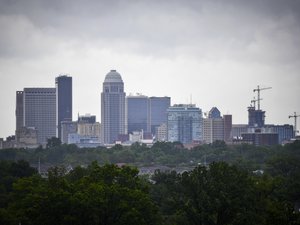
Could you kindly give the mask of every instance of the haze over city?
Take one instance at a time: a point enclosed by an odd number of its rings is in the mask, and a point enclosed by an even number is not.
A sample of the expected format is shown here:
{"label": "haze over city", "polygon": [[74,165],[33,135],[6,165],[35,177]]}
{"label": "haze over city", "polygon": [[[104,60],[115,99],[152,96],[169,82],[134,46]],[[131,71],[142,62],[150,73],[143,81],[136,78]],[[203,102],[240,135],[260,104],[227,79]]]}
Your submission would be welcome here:
{"label": "haze over city", "polygon": [[61,74],[68,74],[73,77],[73,119],[79,114],[92,113],[100,120],[100,94],[105,76],[111,69],[115,69],[122,75],[126,93],[142,93],[149,96],[171,96],[172,104],[193,102],[205,112],[216,105],[223,114],[229,113],[233,115],[233,123],[247,123],[247,107],[256,94],[252,90],[258,86],[272,88],[261,93],[262,97],[261,108],[266,111],[266,123],[282,124],[294,122],[288,116],[300,111],[299,93],[300,89],[300,2],[291,0],[236,1],[91,1],[87,4],[83,1],[0,1],[0,95],[1,109],[0,114],[1,122],[0,137],[5,137],[15,133],[15,99],[16,91],[28,87],[55,87],[55,77]]}

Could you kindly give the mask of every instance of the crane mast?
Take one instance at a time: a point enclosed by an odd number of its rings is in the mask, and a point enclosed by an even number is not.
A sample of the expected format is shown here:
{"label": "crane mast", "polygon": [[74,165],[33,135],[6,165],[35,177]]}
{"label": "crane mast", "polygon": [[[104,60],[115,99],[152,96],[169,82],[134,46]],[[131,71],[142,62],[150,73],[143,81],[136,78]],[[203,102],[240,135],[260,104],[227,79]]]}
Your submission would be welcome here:
{"label": "crane mast", "polygon": [[273,87],[261,88],[260,87],[258,84],[257,89],[254,89],[253,92],[256,92],[257,90],[258,95],[257,95],[258,109],[259,111],[260,109],[260,100],[262,100],[260,97],[260,91],[270,89]]}
{"label": "crane mast", "polygon": [[257,100],[259,99],[255,99],[255,96],[252,101],[251,99],[251,106],[253,102],[255,110],[256,108],[256,102],[260,100],[264,100],[262,99]]}
{"label": "crane mast", "polygon": [[300,115],[297,115],[296,111],[295,113],[294,111],[294,115],[290,115],[289,118],[292,118],[293,116],[294,120],[294,128],[295,138],[297,135],[297,131],[298,133],[297,128],[297,117],[299,117]]}

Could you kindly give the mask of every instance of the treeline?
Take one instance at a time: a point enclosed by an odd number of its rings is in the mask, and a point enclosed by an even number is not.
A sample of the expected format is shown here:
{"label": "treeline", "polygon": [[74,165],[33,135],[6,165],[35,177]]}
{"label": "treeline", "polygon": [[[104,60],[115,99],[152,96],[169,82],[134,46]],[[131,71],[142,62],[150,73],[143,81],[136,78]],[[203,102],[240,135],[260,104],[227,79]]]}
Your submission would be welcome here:
{"label": "treeline", "polygon": [[299,206],[300,202],[300,171],[299,142],[286,147],[285,151],[270,159],[266,164],[266,169],[263,175],[258,175],[237,166],[222,162],[211,163],[208,167],[198,166],[191,171],[180,174],[173,171],[166,172],[156,171],[152,177],[138,176],[138,170],[134,167],[125,166],[121,167],[111,164],[100,166],[97,162],[93,162],[85,168],[79,166],[68,173],[63,167],[54,167],[49,170],[47,178],[43,178],[25,161],[0,161],[0,224],[11,225],[15,224],[30,225],[77,225],[88,224],[109,225],[113,224],[126,225],[147,225],[151,224],[178,225],[257,225],[293,225],[300,224]]}
{"label": "treeline", "polygon": [[[290,145],[266,147],[258,147],[251,145],[244,144],[240,145],[227,145],[221,141],[217,141],[212,144],[206,145],[201,145],[188,150],[181,143],[159,142],[155,143],[152,147],[147,147],[146,145],[135,143],[129,146],[116,145],[109,149],[104,147],[92,148],[85,148],[81,149],[74,145],[63,145],[50,139],[46,149],[41,147],[32,150],[28,149],[4,149],[0,150],[0,160],[10,160],[14,161],[21,160],[26,160],[32,165],[37,165],[39,161],[43,164],[58,165],[71,165],[74,167],[78,165],[88,165],[95,160],[101,165],[108,164],[125,163],[139,167],[143,166],[164,165],[171,167],[183,166],[187,166],[192,168],[198,165],[202,165],[222,161],[237,165],[246,169],[251,170],[265,169],[265,162],[273,157],[283,152],[289,151]],[[299,140],[292,145],[299,146]]]}

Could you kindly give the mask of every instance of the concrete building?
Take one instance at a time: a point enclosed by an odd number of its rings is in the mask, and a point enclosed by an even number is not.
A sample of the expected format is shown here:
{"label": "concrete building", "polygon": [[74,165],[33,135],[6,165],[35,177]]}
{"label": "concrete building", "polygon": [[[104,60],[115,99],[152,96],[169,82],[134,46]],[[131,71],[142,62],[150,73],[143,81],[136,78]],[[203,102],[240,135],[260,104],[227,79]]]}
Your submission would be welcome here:
{"label": "concrete building", "polygon": [[220,118],[204,118],[203,121],[203,141],[206,143],[212,143],[217,140],[225,141],[224,140],[224,121],[222,117]]}
{"label": "concrete building", "polygon": [[80,148],[95,148],[103,145],[102,144],[101,142],[100,142],[98,137],[85,136],[75,133],[68,135],[68,143],[70,144],[74,144],[78,146]]}
{"label": "concrete building", "polygon": [[167,123],[168,131],[168,141],[173,142],[179,141],[184,144],[187,144],[195,142],[202,142],[202,111],[193,104],[184,105],[186,104],[179,104],[168,108],[167,112],[168,114],[168,119]]}
{"label": "concrete building", "polygon": [[20,127],[16,132],[16,147],[19,148],[36,148],[38,147],[37,130],[33,127]]}
{"label": "concrete building", "polygon": [[46,145],[48,139],[56,136],[56,88],[24,88],[23,95],[24,111],[24,127],[34,127],[37,131],[37,136],[38,144]]}
{"label": "concrete building", "polygon": [[251,127],[256,127],[260,128],[264,126],[265,124],[265,111],[255,109],[255,107],[251,106],[249,107],[248,108],[248,126]]}
{"label": "concrete building", "polygon": [[206,143],[213,143],[213,142],[218,140],[220,141],[231,142],[232,138],[232,115],[225,115],[222,117],[220,112],[217,107],[213,107],[209,112],[208,117],[203,119],[203,141]]}
{"label": "concrete building", "polygon": [[100,136],[101,132],[100,131],[101,127],[99,122],[91,123],[85,123],[79,122],[77,125],[77,132],[79,135],[86,136],[98,137],[100,142]]}
{"label": "concrete building", "polygon": [[241,139],[242,135],[242,133],[247,133],[248,131],[248,125],[246,124],[233,124],[232,127],[232,136],[233,140],[236,140]]}
{"label": "concrete building", "polygon": [[106,76],[103,85],[103,90],[101,94],[101,113],[102,135],[102,143],[107,144],[111,144],[115,143],[118,139],[118,134],[125,134],[125,99],[124,84],[120,74],[115,70],[111,70]]}
{"label": "concrete building", "polygon": [[278,139],[278,133],[262,133],[260,129],[256,129],[254,132],[248,133],[243,133],[242,136],[242,142],[244,142],[252,144],[256,146],[268,146],[275,145],[279,144]]}
{"label": "concrete building", "polygon": [[61,142],[64,144],[69,144],[68,140],[69,134],[76,134],[77,132],[77,122],[71,121],[62,121],[61,124]]}
{"label": "concrete building", "polygon": [[232,115],[226,114],[228,115],[223,115],[224,125],[224,141],[227,142],[231,142],[232,140]]}
{"label": "concrete building", "polygon": [[168,124],[164,123],[162,124],[156,128],[155,136],[155,140],[158,141],[166,141],[168,140],[167,125]]}
{"label": "concrete building", "polygon": [[132,131],[137,131],[150,132],[150,113],[149,98],[146,96],[138,94],[137,96],[130,95],[126,97],[126,111],[125,109],[126,115],[126,130],[128,134],[134,132]]}
{"label": "concrete building", "polygon": [[277,125],[269,124],[264,126],[267,128],[269,128],[271,129],[273,133],[278,133],[278,143],[281,144],[285,143],[289,141],[295,137],[293,129],[293,125],[286,124],[282,125]]}
{"label": "concrete building", "polygon": [[56,128],[57,128],[56,132],[56,136],[62,140],[61,131],[61,122],[64,121],[72,121],[72,77],[71,77],[64,75],[63,76],[59,76],[55,78],[56,90]]}
{"label": "concrete building", "polygon": [[169,97],[151,97],[149,98],[150,110],[150,127],[152,135],[155,135],[156,128],[160,126],[160,125],[164,123],[167,124],[168,117],[167,114],[167,110],[170,106],[171,102],[171,98]]}

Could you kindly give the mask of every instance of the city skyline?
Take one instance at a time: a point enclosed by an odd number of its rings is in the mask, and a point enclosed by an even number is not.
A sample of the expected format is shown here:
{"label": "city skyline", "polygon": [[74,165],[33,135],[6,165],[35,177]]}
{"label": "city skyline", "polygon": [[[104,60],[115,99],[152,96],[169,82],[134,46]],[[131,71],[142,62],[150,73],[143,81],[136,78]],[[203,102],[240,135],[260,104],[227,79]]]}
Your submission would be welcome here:
{"label": "city skyline", "polygon": [[16,91],[32,87],[55,87],[54,79],[61,74],[67,74],[73,78],[73,119],[78,114],[90,113],[100,119],[100,96],[102,83],[108,70],[115,69],[121,73],[124,82],[126,95],[130,93],[141,93],[147,96],[171,96],[171,105],[192,102],[207,113],[214,105],[224,114],[232,114],[233,124],[247,123],[247,108],[256,94],[252,91],[258,86],[272,88],[261,93],[262,97],[261,107],[266,113],[266,124],[294,124],[294,120],[287,117],[295,112],[300,113],[299,95],[300,91],[300,37],[300,3],[295,1],[266,0],[262,1],[188,1],[184,3],[179,1],[167,1],[163,3],[141,1],[137,3],[132,1],[92,1],[88,6],[78,1],[65,1],[64,3],[41,1],[12,2],[0,0],[0,83],[1,121],[0,138],[14,134],[15,130]]}

